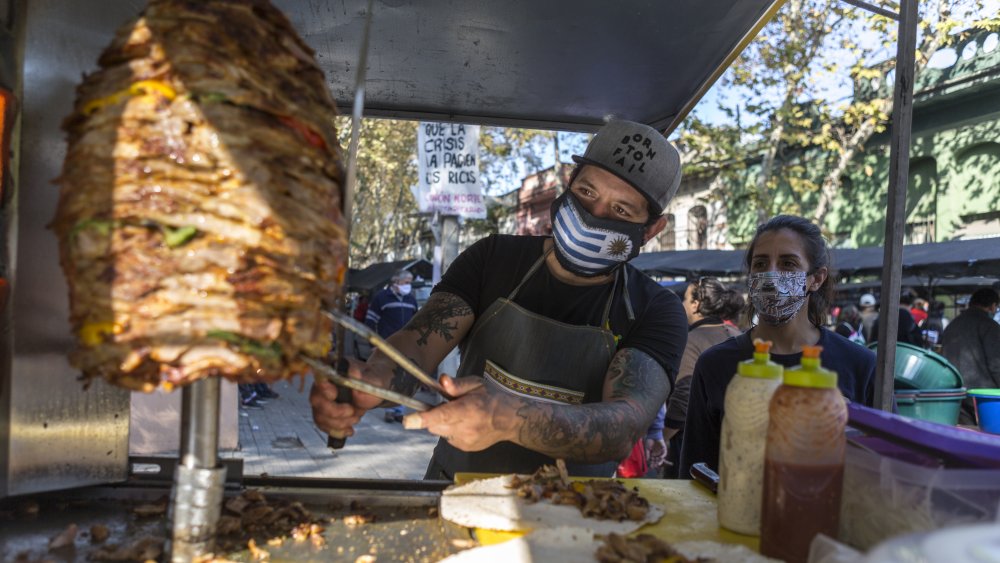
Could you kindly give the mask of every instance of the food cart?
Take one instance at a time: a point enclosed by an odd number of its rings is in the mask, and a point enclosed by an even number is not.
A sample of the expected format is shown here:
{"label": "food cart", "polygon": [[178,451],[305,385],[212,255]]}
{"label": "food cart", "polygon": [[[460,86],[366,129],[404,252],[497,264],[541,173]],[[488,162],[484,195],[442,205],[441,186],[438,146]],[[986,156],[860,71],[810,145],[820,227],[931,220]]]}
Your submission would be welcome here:
{"label": "food cart", "polygon": [[[669,134],[783,4],[781,0],[666,2],[647,0],[605,3],[456,0],[378,0],[369,14],[363,1],[274,0],[317,55],[335,99],[345,114],[350,113],[365,20],[370,16],[371,34],[364,99],[365,115],[581,131],[595,131],[608,115],[645,122]],[[4,560],[33,549],[39,538],[48,538],[72,520],[80,526],[99,520],[120,533],[154,533],[160,523],[134,520],[135,505],[155,501],[169,491],[171,477],[145,481],[133,472],[128,449],[130,393],[99,381],[83,392],[65,356],[72,343],[68,322],[67,288],[58,264],[55,238],[48,229],[59,193],[50,183],[59,173],[65,149],[59,121],[70,112],[75,84],[90,69],[118,26],[143,8],[139,1],[9,0],[0,3],[0,86],[12,93],[8,124],[11,157],[3,178],[0,275],[12,285],[11,298],[0,313],[0,344],[5,352],[0,367],[0,496],[13,501],[6,513],[21,525],[5,525]],[[315,547],[290,546],[284,556],[341,559],[369,534],[382,542],[381,553],[429,561],[462,547],[463,532],[441,524],[432,511],[444,483],[243,477],[238,462],[227,465],[226,492],[229,497],[241,487],[262,487],[279,497],[301,500],[321,512],[379,514],[363,534],[344,523],[328,541],[342,551],[307,551]],[[897,124],[893,129],[894,170],[906,170],[907,131],[916,2],[905,0],[901,11],[901,68],[897,73]],[[718,535],[711,496],[699,490],[676,507],[676,514],[698,514],[697,523],[673,526],[708,539],[741,540]],[[906,179],[895,172],[891,191],[885,264],[897,264],[903,230],[897,226]],[[212,428],[213,409],[190,408],[184,413],[185,436],[193,428]],[[899,292],[899,269],[888,274],[882,295],[888,301]],[[218,400],[217,393],[194,399],[195,408]],[[883,404],[891,398],[891,378],[883,379]],[[892,347],[884,360],[891,374]],[[895,331],[892,319],[882,330]],[[41,510],[45,518],[27,519]]]}

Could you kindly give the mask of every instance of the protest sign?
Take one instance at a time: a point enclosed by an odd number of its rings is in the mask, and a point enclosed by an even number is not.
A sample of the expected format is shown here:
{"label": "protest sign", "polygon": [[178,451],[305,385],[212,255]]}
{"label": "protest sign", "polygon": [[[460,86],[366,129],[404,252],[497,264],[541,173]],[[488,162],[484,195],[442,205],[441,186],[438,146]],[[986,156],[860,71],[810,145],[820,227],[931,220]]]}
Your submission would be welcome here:
{"label": "protest sign", "polygon": [[418,157],[419,183],[414,191],[420,211],[430,213],[436,212],[445,215],[453,215],[465,218],[485,218],[485,204],[479,179],[479,139],[480,127],[475,125],[421,122],[418,131]]}

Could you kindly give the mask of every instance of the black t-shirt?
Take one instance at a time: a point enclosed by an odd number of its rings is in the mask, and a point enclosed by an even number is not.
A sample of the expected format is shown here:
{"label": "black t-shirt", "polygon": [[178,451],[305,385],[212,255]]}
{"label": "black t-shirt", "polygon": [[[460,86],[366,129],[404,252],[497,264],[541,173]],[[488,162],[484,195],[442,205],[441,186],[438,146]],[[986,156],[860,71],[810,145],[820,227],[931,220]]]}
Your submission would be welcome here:
{"label": "black t-shirt", "polygon": [[[616,288],[609,317],[610,329],[618,341],[618,348],[636,348],[654,358],[663,368],[673,385],[687,338],[687,319],[679,298],[631,265],[626,264],[629,296],[636,320],[629,322],[621,287]],[[471,307],[477,319],[497,298],[507,298],[543,253],[545,237],[492,235],[475,243],[456,258],[432,293],[443,291],[460,297]],[[568,324],[599,326],[607,300],[612,290],[613,283],[590,286],[577,286],[564,283],[555,278],[543,264],[525,283],[514,299],[515,303],[534,313]],[[552,353],[568,353],[555,349]]]}
{"label": "black t-shirt", "polygon": [[[710,348],[702,354],[697,363],[693,374],[678,473],[681,478],[690,479],[690,467],[695,463],[704,462],[717,472],[725,393],[728,385],[736,373],[738,362],[752,359],[754,350],[749,331]],[[875,353],[826,329],[820,329],[820,338],[817,344],[823,347],[820,358],[822,366],[838,374],[838,388],[847,399],[869,406],[873,404],[876,361]],[[787,368],[800,365],[802,352],[788,355],[771,354],[771,360]]]}

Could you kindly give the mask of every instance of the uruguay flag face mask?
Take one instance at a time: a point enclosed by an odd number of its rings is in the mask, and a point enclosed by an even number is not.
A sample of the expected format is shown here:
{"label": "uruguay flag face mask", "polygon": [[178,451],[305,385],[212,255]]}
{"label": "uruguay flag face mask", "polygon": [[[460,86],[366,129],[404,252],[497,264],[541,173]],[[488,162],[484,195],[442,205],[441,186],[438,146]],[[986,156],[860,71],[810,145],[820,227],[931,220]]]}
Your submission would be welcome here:
{"label": "uruguay flag face mask", "polygon": [[610,273],[614,268],[636,256],[644,242],[645,224],[617,220],[598,218],[587,212],[572,193],[568,191],[555,200],[552,206],[552,217],[553,233],[557,258],[562,266],[572,273],[586,277],[593,277]]}

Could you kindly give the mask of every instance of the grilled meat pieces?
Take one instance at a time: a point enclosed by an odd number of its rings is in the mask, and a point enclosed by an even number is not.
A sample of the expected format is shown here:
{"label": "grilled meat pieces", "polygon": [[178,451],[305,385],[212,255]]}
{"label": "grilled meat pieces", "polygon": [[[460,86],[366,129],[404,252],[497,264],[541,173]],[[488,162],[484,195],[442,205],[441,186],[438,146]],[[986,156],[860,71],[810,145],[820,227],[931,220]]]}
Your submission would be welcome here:
{"label": "grilled meat pieces", "polygon": [[307,371],[299,355],[322,358],[329,350],[333,324],[323,311],[334,307],[346,272],[347,240],[340,198],[343,172],[334,121],[335,107],[312,51],[268,0],[151,0],[139,18],[123,27],[99,59],[100,69],[85,77],[78,90],[73,114],[64,121],[69,146],[60,179],[61,196],[53,227],[60,241],[60,259],[69,284],[72,326],[78,341],[70,360],[88,379],[100,377],[127,388],[150,391],[163,384],[169,388],[214,375],[240,382],[273,381]]}

